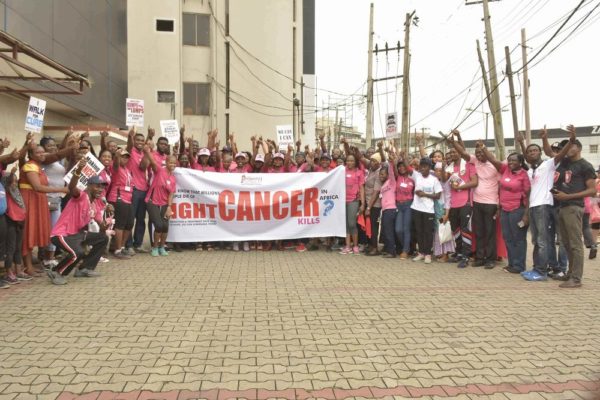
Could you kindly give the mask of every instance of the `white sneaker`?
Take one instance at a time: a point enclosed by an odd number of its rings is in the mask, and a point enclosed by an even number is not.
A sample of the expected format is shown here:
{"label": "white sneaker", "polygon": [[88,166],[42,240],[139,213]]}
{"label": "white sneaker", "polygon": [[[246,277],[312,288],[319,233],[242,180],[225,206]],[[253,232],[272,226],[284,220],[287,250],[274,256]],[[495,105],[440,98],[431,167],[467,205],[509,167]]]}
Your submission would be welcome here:
{"label": "white sneaker", "polygon": [[109,258],[101,257],[99,261],[101,263],[107,263],[111,260],[107,259]]}
{"label": "white sneaker", "polygon": [[239,244],[240,243],[237,242],[233,243],[233,251],[237,251],[235,252],[239,251]]}
{"label": "white sneaker", "polygon": [[421,261],[425,259],[425,256],[424,255],[419,253],[417,256],[412,259],[412,260],[416,262]]}
{"label": "white sneaker", "polygon": [[248,242],[244,242],[243,245],[243,251],[246,252],[250,251],[249,244]]}
{"label": "white sneaker", "polygon": [[426,255],[424,259],[424,263],[426,264],[430,264],[432,261],[431,255]]}

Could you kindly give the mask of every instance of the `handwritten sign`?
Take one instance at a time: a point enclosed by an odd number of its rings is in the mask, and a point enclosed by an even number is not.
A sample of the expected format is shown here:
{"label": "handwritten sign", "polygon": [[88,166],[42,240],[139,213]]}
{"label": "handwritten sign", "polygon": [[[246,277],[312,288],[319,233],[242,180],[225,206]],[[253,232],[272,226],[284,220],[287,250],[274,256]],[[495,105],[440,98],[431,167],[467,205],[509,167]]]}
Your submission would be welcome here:
{"label": "handwritten sign", "polygon": [[394,113],[390,113],[386,114],[386,138],[392,138],[396,136],[397,134],[397,112],[392,112]]}
{"label": "handwritten sign", "polygon": [[168,141],[170,145],[173,145],[179,141],[180,137],[179,129],[177,120],[161,120],[160,123],[162,134]]}
{"label": "handwritten sign", "polygon": [[[93,176],[98,175],[104,168],[101,162],[92,154],[89,151],[85,156],[87,163],[83,169],[81,173],[77,187],[80,190],[85,190],[87,187],[87,183],[89,179]],[[75,165],[64,178],[64,180],[67,184],[70,183],[73,174],[77,167],[77,165]]]}
{"label": "handwritten sign", "polygon": [[46,101],[33,97],[31,97],[29,102],[27,115],[25,123],[25,131],[39,133],[42,131],[44,118],[46,107]]}
{"label": "handwritten sign", "polygon": [[144,100],[142,100],[127,98],[126,101],[126,122],[127,126],[144,127]]}
{"label": "handwritten sign", "polygon": [[288,145],[294,145],[294,141],[292,125],[276,125],[277,139],[280,153],[287,151]]}

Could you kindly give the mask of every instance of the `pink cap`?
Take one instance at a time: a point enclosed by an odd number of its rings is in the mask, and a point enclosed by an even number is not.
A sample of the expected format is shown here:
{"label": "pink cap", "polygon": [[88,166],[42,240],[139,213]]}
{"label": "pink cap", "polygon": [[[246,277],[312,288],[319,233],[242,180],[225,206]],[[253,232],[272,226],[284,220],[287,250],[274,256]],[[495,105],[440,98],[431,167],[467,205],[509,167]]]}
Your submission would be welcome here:
{"label": "pink cap", "polygon": [[264,155],[262,154],[257,154],[255,157],[255,162],[264,162]]}
{"label": "pink cap", "polygon": [[279,152],[278,152],[274,154],[273,158],[280,158],[284,159],[285,158],[283,154]]}
{"label": "pink cap", "polygon": [[206,148],[203,148],[199,150],[199,155],[202,156],[204,155],[209,156],[211,155],[210,151]]}
{"label": "pink cap", "polygon": [[242,152],[238,152],[235,157],[236,159],[240,157],[247,158],[247,154]]}

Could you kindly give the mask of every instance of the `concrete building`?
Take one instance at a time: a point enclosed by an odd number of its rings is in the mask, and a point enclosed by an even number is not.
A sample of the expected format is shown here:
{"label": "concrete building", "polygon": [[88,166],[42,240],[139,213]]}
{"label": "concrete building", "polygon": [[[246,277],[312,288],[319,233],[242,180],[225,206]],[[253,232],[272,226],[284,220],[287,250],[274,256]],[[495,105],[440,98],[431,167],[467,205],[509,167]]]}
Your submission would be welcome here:
{"label": "concrete building", "polygon": [[16,145],[20,146],[25,136],[24,123],[30,94],[47,101],[47,109],[44,120],[44,134],[63,133],[70,126],[77,126],[83,130],[87,126],[111,126],[114,132],[125,122],[124,101],[127,95],[127,56],[126,3],[122,0],[77,1],[60,0],[46,1],[26,0],[16,1],[0,0],[0,47],[13,51],[0,53],[0,111],[0,137],[6,136]]}
{"label": "concrete building", "polygon": [[276,125],[293,125],[297,137],[307,143],[314,141],[314,50],[314,0],[184,0],[171,1],[157,0],[129,0],[127,4],[128,18],[128,96],[145,100],[145,125],[159,128],[159,120],[176,119],[186,126],[186,132],[204,142],[206,132],[215,128],[219,129],[221,145],[225,142],[226,134],[234,132],[240,148],[248,148],[251,134],[276,139]]}
{"label": "concrete building", "polygon": [[[316,137],[318,138],[321,133],[324,133],[325,142],[328,149],[338,148],[342,149],[340,140],[343,136],[347,140],[349,144],[358,148],[361,150],[366,150],[366,141],[364,133],[360,132],[356,126],[351,126],[345,123],[343,119],[337,121],[324,117],[318,119],[316,122]],[[313,148],[316,142],[305,142]]]}

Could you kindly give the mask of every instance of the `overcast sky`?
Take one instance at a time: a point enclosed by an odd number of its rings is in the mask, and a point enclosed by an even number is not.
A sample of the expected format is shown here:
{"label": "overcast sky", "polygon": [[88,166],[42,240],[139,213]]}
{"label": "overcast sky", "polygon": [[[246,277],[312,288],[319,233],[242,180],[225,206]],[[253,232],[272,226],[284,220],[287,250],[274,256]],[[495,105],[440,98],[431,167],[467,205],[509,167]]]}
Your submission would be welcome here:
{"label": "overcast sky", "polygon": [[[458,124],[469,113],[464,109],[475,107],[483,98],[483,85],[476,53],[475,39],[480,39],[486,62],[482,4],[465,6],[465,0],[375,0],[374,39],[381,47],[387,41],[394,48],[398,40],[403,42],[405,13],[416,10],[420,26],[411,28],[411,89],[412,95],[411,130],[429,128],[432,132],[447,131]],[[598,40],[600,36],[600,5],[570,39],[537,65],[533,65],[565,38],[581,18],[599,4],[600,0],[585,0],[584,4],[565,27],[563,31],[530,66],[530,96],[532,128],[565,126],[570,123],[581,126],[600,124],[600,84]],[[342,93],[354,93],[367,79],[368,20],[370,0],[317,0],[316,5],[316,68],[318,87]],[[533,56],[560,26],[560,19],[570,13],[581,0],[503,0],[490,3],[492,27],[500,80],[505,69],[504,45],[516,50],[511,54],[514,71],[521,67],[520,29],[526,27],[528,36],[529,58]],[[401,111],[401,81],[389,80],[375,85],[375,136],[382,136],[381,122],[386,112]],[[398,54],[394,52],[387,57],[380,53],[377,62],[374,58],[374,78],[402,74],[402,54],[398,66]],[[460,126],[465,138],[483,138],[485,113],[476,112]],[[363,100],[361,105],[355,105],[353,114],[348,107],[345,116],[364,132],[366,107]],[[512,137],[512,119],[510,111],[503,114],[505,137]],[[509,110],[508,80],[501,85],[501,102]],[[474,82],[473,86],[448,105],[432,115],[426,116]],[[524,129],[523,104],[520,96],[517,101],[519,128]],[[335,102],[336,95],[319,91],[318,107],[332,95],[331,102]],[[522,82],[515,80],[517,96],[521,94]],[[490,117],[489,136],[493,137],[493,124]],[[486,103],[479,111],[488,112]],[[361,91],[366,94],[366,84]]]}

